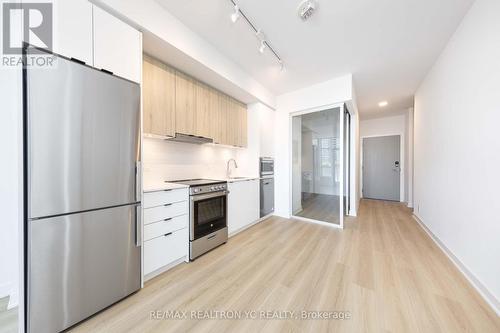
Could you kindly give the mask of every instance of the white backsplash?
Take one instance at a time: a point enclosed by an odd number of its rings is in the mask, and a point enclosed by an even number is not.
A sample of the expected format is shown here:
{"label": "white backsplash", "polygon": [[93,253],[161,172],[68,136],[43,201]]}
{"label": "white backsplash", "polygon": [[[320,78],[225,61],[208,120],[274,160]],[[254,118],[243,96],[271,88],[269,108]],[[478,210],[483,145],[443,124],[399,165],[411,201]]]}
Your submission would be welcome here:
{"label": "white backsplash", "polygon": [[[200,178],[205,178],[226,179],[226,162],[232,158],[237,158],[240,149],[213,145],[200,145],[174,142],[156,139],[145,138],[143,142],[143,170],[145,179],[158,178],[165,180]],[[234,170],[233,175],[238,175],[238,170]]]}

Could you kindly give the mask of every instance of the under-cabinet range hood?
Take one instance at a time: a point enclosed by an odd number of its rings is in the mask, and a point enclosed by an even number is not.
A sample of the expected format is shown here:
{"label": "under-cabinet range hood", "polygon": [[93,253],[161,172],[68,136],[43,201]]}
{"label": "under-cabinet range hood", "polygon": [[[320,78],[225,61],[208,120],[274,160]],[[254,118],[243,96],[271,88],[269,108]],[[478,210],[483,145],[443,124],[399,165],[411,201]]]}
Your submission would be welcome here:
{"label": "under-cabinet range hood", "polygon": [[213,139],[199,136],[189,135],[178,133],[176,133],[176,136],[166,140],[171,141],[186,143],[197,144],[202,144],[213,143]]}

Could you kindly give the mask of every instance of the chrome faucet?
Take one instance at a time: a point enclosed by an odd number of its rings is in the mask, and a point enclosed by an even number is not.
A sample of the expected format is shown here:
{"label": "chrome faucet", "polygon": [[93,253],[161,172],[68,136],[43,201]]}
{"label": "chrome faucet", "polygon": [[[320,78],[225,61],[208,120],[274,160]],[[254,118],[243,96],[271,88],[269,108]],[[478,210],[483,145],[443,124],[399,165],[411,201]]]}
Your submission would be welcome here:
{"label": "chrome faucet", "polygon": [[237,163],[235,159],[232,158],[228,160],[227,165],[227,178],[229,179],[231,178],[231,174],[230,163],[232,160],[234,163],[235,168],[239,168],[238,167]]}

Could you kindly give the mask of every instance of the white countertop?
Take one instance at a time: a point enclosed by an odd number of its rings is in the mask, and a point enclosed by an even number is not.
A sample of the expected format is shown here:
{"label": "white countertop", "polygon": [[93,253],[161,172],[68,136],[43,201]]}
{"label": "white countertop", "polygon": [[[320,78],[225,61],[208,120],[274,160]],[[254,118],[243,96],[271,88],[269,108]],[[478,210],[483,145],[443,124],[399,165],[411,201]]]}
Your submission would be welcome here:
{"label": "white countertop", "polygon": [[160,179],[149,179],[144,181],[143,186],[143,190],[145,193],[150,192],[178,189],[184,188],[188,188],[188,186],[186,185],[166,182]]}
{"label": "white countertop", "polygon": [[[189,186],[181,184],[173,183],[169,183],[159,178],[153,177],[144,180],[143,185],[143,189],[144,193],[168,190],[184,188],[188,188]],[[221,178],[223,179],[215,178],[215,179],[228,182],[229,183],[242,182],[244,181],[257,180],[261,179],[258,177],[244,177],[240,178]]]}
{"label": "white countertop", "polygon": [[228,183],[232,183],[246,181],[255,180],[259,180],[259,177],[244,177],[242,178],[230,178],[222,179],[223,181],[227,181]]}

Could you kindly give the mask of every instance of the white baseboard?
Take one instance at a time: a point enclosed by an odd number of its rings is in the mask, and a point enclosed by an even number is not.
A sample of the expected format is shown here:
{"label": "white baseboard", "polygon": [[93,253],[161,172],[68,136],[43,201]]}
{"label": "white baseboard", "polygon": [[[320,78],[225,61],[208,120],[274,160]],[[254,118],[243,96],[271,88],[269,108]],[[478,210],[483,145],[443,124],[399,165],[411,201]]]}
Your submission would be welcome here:
{"label": "white baseboard", "polygon": [[489,291],[452,252],[429,230],[422,220],[418,215],[414,213],[413,216],[414,219],[430,237],[434,242],[441,250],[451,261],[464,276],[485,301],[493,310],[500,317],[500,303],[498,299],[491,293]]}
{"label": "white baseboard", "polygon": [[343,227],[339,225],[332,223],[325,222],[307,218],[302,217],[298,216],[292,216],[291,219],[299,220],[308,223],[315,224],[329,227],[339,229],[343,229]]}

